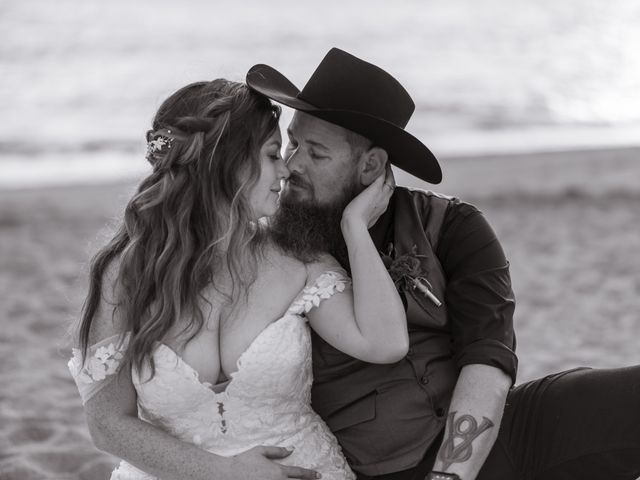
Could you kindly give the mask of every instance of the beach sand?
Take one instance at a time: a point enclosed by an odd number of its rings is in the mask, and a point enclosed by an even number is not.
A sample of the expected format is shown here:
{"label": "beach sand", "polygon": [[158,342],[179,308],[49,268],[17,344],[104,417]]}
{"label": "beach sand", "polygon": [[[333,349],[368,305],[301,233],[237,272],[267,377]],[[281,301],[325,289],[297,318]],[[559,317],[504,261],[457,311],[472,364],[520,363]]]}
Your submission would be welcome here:
{"label": "beach sand", "polygon": [[[483,210],[499,236],[510,261],[517,300],[516,325],[520,363],[518,383],[546,374],[582,365],[610,367],[640,363],[640,151],[636,148],[619,150],[455,159],[443,161],[447,181],[435,190],[472,202]],[[133,190],[134,184],[121,184],[0,192],[0,396],[0,479],[106,479],[116,460],[92,447],[80,401],[66,366],[69,353],[63,337],[69,323],[77,316],[84,291],[87,257],[105,242],[106,236]],[[400,174],[397,183],[418,185]]]}

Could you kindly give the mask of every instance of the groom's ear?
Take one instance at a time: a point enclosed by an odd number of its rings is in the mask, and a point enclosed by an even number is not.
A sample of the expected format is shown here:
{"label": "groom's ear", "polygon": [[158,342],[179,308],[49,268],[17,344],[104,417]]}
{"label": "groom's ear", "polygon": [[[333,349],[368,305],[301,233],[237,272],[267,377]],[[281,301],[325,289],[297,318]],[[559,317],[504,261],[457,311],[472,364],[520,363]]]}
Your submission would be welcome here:
{"label": "groom's ear", "polygon": [[361,185],[368,186],[379,176],[385,171],[385,168],[388,161],[388,153],[382,148],[374,146],[362,154],[359,160],[359,171]]}

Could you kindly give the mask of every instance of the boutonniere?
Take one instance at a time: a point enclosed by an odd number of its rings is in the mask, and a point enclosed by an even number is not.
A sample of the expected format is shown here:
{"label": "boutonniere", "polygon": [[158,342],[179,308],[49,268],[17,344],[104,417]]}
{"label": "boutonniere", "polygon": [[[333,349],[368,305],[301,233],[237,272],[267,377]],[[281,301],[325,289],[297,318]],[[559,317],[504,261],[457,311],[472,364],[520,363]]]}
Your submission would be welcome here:
{"label": "boutonniere", "polygon": [[402,289],[406,290],[410,289],[419,291],[439,308],[443,303],[437,298],[433,292],[433,288],[422,270],[420,259],[426,256],[417,254],[417,248],[415,244],[410,252],[396,257],[395,249],[393,243],[389,243],[386,254],[381,252],[381,257],[396,287],[399,291]]}

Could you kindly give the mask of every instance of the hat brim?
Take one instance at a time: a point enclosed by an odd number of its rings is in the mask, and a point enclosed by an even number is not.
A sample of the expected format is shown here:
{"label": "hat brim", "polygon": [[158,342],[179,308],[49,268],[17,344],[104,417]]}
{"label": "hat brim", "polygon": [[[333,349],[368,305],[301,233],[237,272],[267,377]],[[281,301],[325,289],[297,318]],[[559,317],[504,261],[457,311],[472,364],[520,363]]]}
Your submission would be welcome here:
{"label": "hat brim", "polygon": [[442,171],[436,158],[430,150],[418,139],[403,129],[383,119],[360,112],[345,110],[337,110],[321,108],[299,98],[300,90],[282,74],[268,65],[259,64],[250,69],[246,77],[246,82],[249,87],[275,101],[297,110],[302,111],[318,118],[352,131],[372,140],[375,145],[385,149],[389,155],[392,164],[421,179],[432,184],[439,184],[442,179]]}

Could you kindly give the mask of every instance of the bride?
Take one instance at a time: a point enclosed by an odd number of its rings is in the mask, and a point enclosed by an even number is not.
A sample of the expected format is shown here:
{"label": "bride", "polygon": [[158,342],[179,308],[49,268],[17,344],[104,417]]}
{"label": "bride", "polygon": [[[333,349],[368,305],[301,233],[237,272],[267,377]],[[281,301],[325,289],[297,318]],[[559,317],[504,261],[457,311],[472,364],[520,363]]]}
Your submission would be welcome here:
{"label": "bride", "polygon": [[391,170],[379,177],[345,208],[341,225],[352,270],[352,281],[328,253],[303,264],[275,247],[263,218],[276,213],[281,182],[289,173],[280,154],[279,108],[242,84],[220,79],[191,84],[175,92],[160,106],[148,135],[147,158],[154,168],[127,205],[121,227],[109,243],[92,260],[89,289],[69,367],[81,395],[91,436],[97,447],[122,459],[111,479],[162,479],[299,478],[354,479],[333,435],[310,407],[311,365],[309,326],[329,343],[352,356],[368,362],[393,363],[404,356],[409,346],[403,305],[368,234],[368,228],[385,209],[393,189]]}

